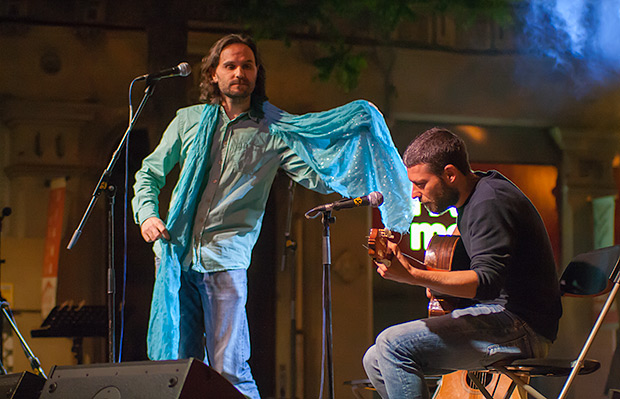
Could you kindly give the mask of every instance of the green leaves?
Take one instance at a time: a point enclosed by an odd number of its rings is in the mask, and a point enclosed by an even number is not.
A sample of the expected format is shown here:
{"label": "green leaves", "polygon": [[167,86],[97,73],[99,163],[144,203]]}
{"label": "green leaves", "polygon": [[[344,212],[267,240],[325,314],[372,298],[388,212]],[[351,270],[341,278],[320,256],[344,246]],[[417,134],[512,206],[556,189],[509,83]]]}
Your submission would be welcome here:
{"label": "green leaves", "polygon": [[327,45],[327,51],[328,55],[315,60],[314,64],[318,71],[317,78],[323,81],[327,81],[333,76],[336,82],[345,92],[349,92],[357,87],[361,73],[366,68],[367,64],[365,55],[353,52],[352,47],[341,43],[336,45]]}
{"label": "green leaves", "polygon": [[314,40],[320,42],[325,50],[325,55],[319,55],[313,62],[317,69],[317,78],[324,81],[334,79],[337,85],[347,92],[357,87],[362,71],[367,67],[366,54],[354,46],[355,44],[377,46],[390,46],[392,38],[401,26],[424,17],[440,15],[451,15],[463,26],[470,26],[480,19],[490,19],[504,26],[512,22],[513,6],[521,0],[244,0],[232,0],[228,18],[240,24],[254,35],[255,39],[271,39],[282,40],[288,45],[294,40]]}

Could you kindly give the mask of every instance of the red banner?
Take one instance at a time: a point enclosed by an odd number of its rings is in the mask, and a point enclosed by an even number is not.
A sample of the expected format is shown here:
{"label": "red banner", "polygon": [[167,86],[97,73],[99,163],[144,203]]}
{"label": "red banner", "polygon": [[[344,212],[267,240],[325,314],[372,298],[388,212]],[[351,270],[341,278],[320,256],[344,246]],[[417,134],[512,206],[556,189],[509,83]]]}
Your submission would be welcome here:
{"label": "red banner", "polygon": [[56,304],[56,293],[60,245],[65,203],[66,187],[66,180],[62,178],[52,180],[48,208],[47,227],[42,277],[42,301],[41,308],[42,316],[45,317],[53,308]]}

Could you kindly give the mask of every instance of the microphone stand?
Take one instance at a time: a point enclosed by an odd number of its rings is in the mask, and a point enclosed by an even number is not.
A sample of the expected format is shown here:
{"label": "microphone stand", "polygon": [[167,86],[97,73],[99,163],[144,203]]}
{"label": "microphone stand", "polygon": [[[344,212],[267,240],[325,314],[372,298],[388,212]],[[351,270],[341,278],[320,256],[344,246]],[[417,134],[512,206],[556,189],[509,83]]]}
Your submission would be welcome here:
{"label": "microphone stand", "polygon": [[[1,285],[1,273],[2,267],[5,261],[2,257],[2,222],[5,216],[10,215],[11,211],[9,207],[4,207],[0,216],[0,287]],[[4,346],[3,338],[4,324],[2,319],[0,316],[0,375],[6,375],[7,371],[3,363],[3,344]],[[6,302],[0,291],[0,302]]]}
{"label": "microphone stand", "polygon": [[156,81],[147,79],[147,84],[144,95],[134,115],[131,117],[129,125],[124,135],[105,170],[103,172],[98,182],[92,195],[91,200],[67,247],[70,250],[74,247],[82,233],[82,230],[92,211],[100,195],[104,191],[108,192],[109,199],[109,207],[108,220],[109,230],[107,284],[108,333],[108,360],[110,364],[116,362],[116,352],[115,333],[116,329],[115,310],[115,298],[116,290],[114,260],[114,203],[115,187],[109,184],[109,180],[111,176],[113,169],[120,156],[122,150],[126,145],[130,134],[148,99],[152,95]]}
{"label": "microphone stand", "polygon": [[290,393],[289,398],[296,399],[297,395],[297,323],[297,311],[296,307],[297,293],[297,267],[296,256],[297,242],[291,238],[292,212],[295,190],[295,181],[289,180],[288,194],[289,192],[285,233],[285,244],[284,253],[282,258],[281,271],[283,271],[288,263],[290,263],[290,323],[289,327],[290,351],[289,359],[290,363],[290,370],[289,374],[290,386]]}
{"label": "microphone stand", "polygon": [[[19,339],[23,350],[30,363],[31,368],[39,375],[46,379],[47,377],[41,366],[39,359],[34,354],[19,330],[13,319],[9,303],[5,299],[0,292],[0,308],[2,313]],[[9,207],[2,209],[2,213],[0,216],[0,268],[5,261],[1,255],[1,250],[2,222],[5,216],[10,215],[11,211]],[[2,347],[3,343],[0,339],[0,375],[7,375],[7,371],[2,361]],[[3,319],[0,315],[0,334],[2,333]]]}
{"label": "microphone stand", "polygon": [[326,321],[324,326],[326,335],[326,356],[328,379],[329,398],[334,399],[334,381],[333,358],[332,327],[331,283],[331,255],[330,232],[330,223],[335,223],[336,218],[332,216],[330,210],[322,212],[322,222],[323,226],[322,245],[323,271],[324,276],[323,283],[323,289],[324,311]]}
{"label": "microphone stand", "polygon": [[317,206],[306,212],[305,217],[308,219],[316,218],[321,212],[323,228],[322,243],[323,273],[323,301],[325,320],[324,332],[326,337],[326,352],[328,372],[329,390],[329,398],[334,399],[334,379],[333,362],[332,323],[331,288],[331,256],[330,233],[330,223],[335,223],[335,219],[330,212],[342,209],[368,205],[377,207],[383,203],[383,195],[379,192],[372,192],[366,196],[348,199],[344,199],[328,204]]}
{"label": "microphone stand", "polygon": [[[23,350],[30,363],[31,368],[39,375],[46,379],[47,377],[41,366],[39,359],[35,356],[31,349],[22,335],[19,330],[13,319],[12,314],[9,303],[3,299],[0,303],[0,307],[3,314],[20,341]],[[2,374],[6,374],[6,371],[2,365]]]}
{"label": "microphone stand", "polygon": [[[328,376],[328,384],[329,398],[334,399],[334,377],[333,362],[332,317],[331,292],[331,255],[330,232],[330,223],[335,223],[336,219],[331,214],[332,208],[328,209],[320,210],[322,218],[323,229],[322,238],[323,281],[323,309],[325,320],[324,331],[325,335],[327,372]],[[317,208],[314,208],[305,214],[306,219],[315,218],[318,216]]]}

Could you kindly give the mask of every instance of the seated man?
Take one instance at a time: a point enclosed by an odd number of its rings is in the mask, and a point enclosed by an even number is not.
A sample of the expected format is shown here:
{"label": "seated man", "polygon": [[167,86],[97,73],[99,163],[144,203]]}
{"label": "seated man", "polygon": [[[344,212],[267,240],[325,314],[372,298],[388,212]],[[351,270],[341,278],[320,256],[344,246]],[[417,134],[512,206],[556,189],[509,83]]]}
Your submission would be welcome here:
{"label": "seated man", "polygon": [[446,315],[413,321],[390,327],[383,331],[366,353],[363,360],[366,373],[382,398],[429,398],[429,392],[424,379],[425,374],[447,373],[455,370],[480,368],[505,359],[544,357],[557,334],[558,322],[562,312],[558,280],[550,241],[542,220],[532,203],[516,186],[497,171],[471,172],[465,143],[449,130],[434,128],[423,133],[408,146],[403,157],[409,179],[413,184],[412,197],[419,200],[430,212],[441,213],[453,206],[458,208],[457,226],[470,263],[464,270],[446,271],[423,270],[412,265],[402,254],[396,244],[388,243],[389,249],[394,255],[392,262],[377,263],[377,272],[384,278],[407,284],[423,286],[435,292],[456,297],[473,299],[466,307],[457,309]]}

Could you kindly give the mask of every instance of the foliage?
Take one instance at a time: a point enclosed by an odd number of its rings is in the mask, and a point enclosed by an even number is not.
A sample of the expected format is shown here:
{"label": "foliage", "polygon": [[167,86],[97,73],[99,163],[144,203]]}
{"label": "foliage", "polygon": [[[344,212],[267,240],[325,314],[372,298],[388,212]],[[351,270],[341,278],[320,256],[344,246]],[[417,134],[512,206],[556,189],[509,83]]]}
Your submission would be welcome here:
{"label": "foliage", "polygon": [[277,39],[289,44],[294,38],[313,38],[322,43],[325,54],[313,61],[318,70],[317,77],[322,80],[335,79],[338,85],[348,91],[356,87],[361,73],[366,66],[368,55],[354,44],[366,44],[383,46],[390,45],[394,34],[402,24],[416,20],[421,17],[436,15],[451,15],[464,26],[469,26],[481,19],[491,19],[503,25],[511,23],[512,7],[519,0],[244,0],[232,0],[229,18],[243,24],[257,39]]}
{"label": "foliage", "polygon": [[367,64],[365,55],[353,52],[351,47],[341,43],[337,44],[327,44],[327,50],[328,54],[315,60],[314,64],[318,71],[317,77],[321,80],[327,81],[332,75],[339,86],[348,91],[356,87],[358,83],[359,76]]}

